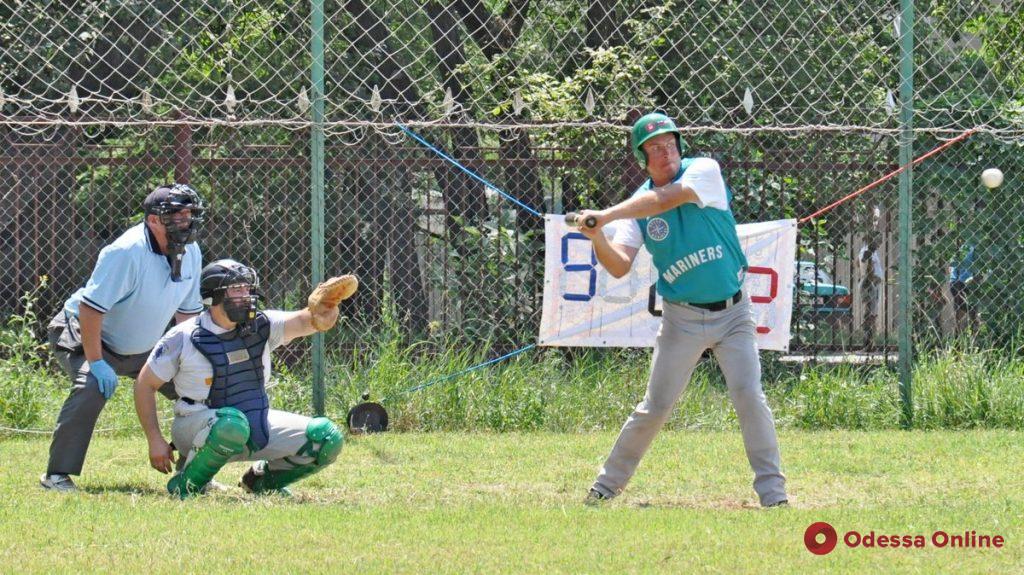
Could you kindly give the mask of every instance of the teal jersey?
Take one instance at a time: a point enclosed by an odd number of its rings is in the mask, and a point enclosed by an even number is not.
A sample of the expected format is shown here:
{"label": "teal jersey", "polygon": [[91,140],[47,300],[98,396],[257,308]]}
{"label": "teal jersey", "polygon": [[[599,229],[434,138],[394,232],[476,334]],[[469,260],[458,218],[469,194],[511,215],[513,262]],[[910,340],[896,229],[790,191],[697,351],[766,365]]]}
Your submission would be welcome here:
{"label": "teal jersey", "polygon": [[[651,255],[659,276],[656,290],[666,300],[678,303],[707,303],[721,301],[734,295],[740,288],[748,265],[736,232],[736,223],[731,210],[732,191],[725,185],[727,210],[700,206],[693,203],[687,203],[656,216],[637,219],[645,246]],[[678,182],[693,162],[694,158],[685,158],[674,181]],[[651,179],[647,180],[633,195],[651,190]]]}

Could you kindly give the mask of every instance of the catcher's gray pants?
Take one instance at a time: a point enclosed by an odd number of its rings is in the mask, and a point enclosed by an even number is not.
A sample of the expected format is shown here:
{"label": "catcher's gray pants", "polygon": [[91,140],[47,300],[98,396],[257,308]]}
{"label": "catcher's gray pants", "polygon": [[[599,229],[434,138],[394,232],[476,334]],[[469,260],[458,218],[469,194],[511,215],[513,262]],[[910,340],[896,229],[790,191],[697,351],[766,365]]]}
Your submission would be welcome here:
{"label": "catcher's gray pants", "polygon": [[[98,387],[98,382],[91,374],[81,344],[77,319],[61,310],[48,326],[48,336],[51,352],[69,376],[72,384],[71,390],[60,411],[50,446],[47,474],[60,474],[77,475],[81,473],[86,455],[97,420],[106,402]],[[103,358],[118,375],[135,379],[148,358],[149,353],[126,355],[117,354],[103,347]],[[161,393],[170,399],[177,399],[172,384],[167,384],[160,389]]]}
{"label": "catcher's gray pants", "polygon": [[[283,411],[270,410],[268,416],[270,430],[268,444],[262,449],[251,453],[247,447],[242,453],[231,458],[230,461],[246,461],[267,460],[269,470],[286,470],[313,462],[314,458],[304,455],[296,455],[307,441],[306,430],[311,418],[301,415]],[[183,465],[188,463],[205,443],[211,427],[217,419],[216,409],[191,406],[183,407],[179,400],[175,410],[176,414],[172,426],[172,439],[179,452],[186,456],[178,460]]]}
{"label": "catcher's gray pants", "polygon": [[755,327],[749,300],[745,295],[740,302],[725,310],[714,312],[688,305],[665,302],[662,322],[654,350],[651,372],[645,397],[625,423],[613,448],[592,488],[609,497],[618,495],[629,481],[654,438],[670,415],[676,401],[687,385],[695,367],[705,349],[712,349],[724,374],[728,390],[739,420],[747,456],[755,475],[753,485],[762,505],[770,505],[787,498],[785,490],[785,478],[780,469],[780,458],[774,421],[761,386],[761,369],[755,338]]}

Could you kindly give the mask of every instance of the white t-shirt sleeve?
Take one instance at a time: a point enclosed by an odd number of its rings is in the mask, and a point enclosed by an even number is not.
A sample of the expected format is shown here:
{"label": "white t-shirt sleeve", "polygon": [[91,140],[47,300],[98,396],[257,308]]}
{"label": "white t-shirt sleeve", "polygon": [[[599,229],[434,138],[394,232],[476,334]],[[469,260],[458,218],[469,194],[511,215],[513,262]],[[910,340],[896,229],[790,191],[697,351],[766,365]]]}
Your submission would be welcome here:
{"label": "white t-shirt sleeve", "polygon": [[632,219],[626,220],[617,220],[605,226],[603,230],[606,236],[611,242],[639,249],[643,244],[643,237],[639,225],[636,220]]}
{"label": "white t-shirt sleeve", "polygon": [[679,181],[682,185],[691,189],[695,192],[699,200],[699,208],[712,208],[723,210],[729,210],[728,199],[724,182],[718,162],[710,158],[697,158],[692,162]]}
{"label": "white t-shirt sleeve", "polygon": [[269,350],[273,350],[285,343],[284,331],[285,321],[290,313],[280,310],[265,310],[264,313],[270,321],[270,332],[267,345]]}
{"label": "white t-shirt sleeve", "polygon": [[165,334],[159,341],[150,354],[147,361],[151,371],[160,379],[165,382],[173,380],[179,372],[180,359],[186,335],[182,330],[172,329]]}

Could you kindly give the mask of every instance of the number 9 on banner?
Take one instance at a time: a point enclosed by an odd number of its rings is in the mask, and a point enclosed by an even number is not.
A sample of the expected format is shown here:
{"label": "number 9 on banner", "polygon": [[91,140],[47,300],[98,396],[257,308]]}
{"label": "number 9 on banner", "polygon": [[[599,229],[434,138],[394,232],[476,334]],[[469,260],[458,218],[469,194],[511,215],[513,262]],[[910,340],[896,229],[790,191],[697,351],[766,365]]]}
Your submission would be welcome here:
{"label": "number 9 on banner", "polygon": [[[597,273],[597,260],[588,238],[579,232],[571,232],[563,236],[561,240],[561,261],[565,273],[561,274],[562,281],[560,287],[565,300],[574,301],[589,302],[596,293]],[[568,277],[570,273],[587,273],[587,294],[567,293]],[[582,242],[589,257],[588,263],[570,263],[570,242],[574,240]]]}

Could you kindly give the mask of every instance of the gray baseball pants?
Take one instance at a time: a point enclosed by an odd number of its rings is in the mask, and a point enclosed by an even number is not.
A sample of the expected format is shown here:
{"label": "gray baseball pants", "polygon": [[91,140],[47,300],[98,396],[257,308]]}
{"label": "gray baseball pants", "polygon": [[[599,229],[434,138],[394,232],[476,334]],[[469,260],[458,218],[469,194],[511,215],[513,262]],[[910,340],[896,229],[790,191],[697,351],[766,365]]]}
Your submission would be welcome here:
{"label": "gray baseball pants", "polygon": [[608,497],[614,497],[624,489],[656,435],[669,417],[677,400],[686,387],[703,352],[710,348],[714,353],[723,372],[731,399],[738,416],[747,457],[754,472],[753,487],[763,505],[770,505],[786,499],[785,478],[780,469],[780,457],[774,421],[761,386],[761,369],[755,337],[755,326],[748,297],[744,296],[738,303],[720,311],[711,311],[685,304],[664,303],[662,322],[653,353],[652,366],[646,394],[625,423],[592,488]]}
{"label": "gray baseball pants", "polygon": [[[247,447],[242,453],[232,457],[229,461],[248,461],[267,460],[269,470],[285,470],[314,462],[315,458],[304,455],[296,455],[308,440],[306,430],[312,418],[300,414],[270,409],[268,419],[270,428],[268,445],[255,452],[250,452]],[[179,462],[181,467],[190,462],[198,450],[205,444],[211,428],[217,419],[216,409],[207,408],[187,413],[176,413],[172,426],[172,439],[181,454],[186,455]]]}
{"label": "gray baseball pants", "polygon": [[[71,379],[71,390],[60,411],[50,446],[47,474],[80,475],[98,418],[107,401],[99,390],[98,383],[90,372],[81,344],[79,327],[76,318],[69,316],[62,309],[53,319],[48,327],[48,338],[51,350],[55,358]],[[103,358],[119,376],[136,378],[148,358],[149,352],[129,355],[117,354],[104,347]],[[170,399],[178,398],[171,383],[167,383],[159,391]]]}

